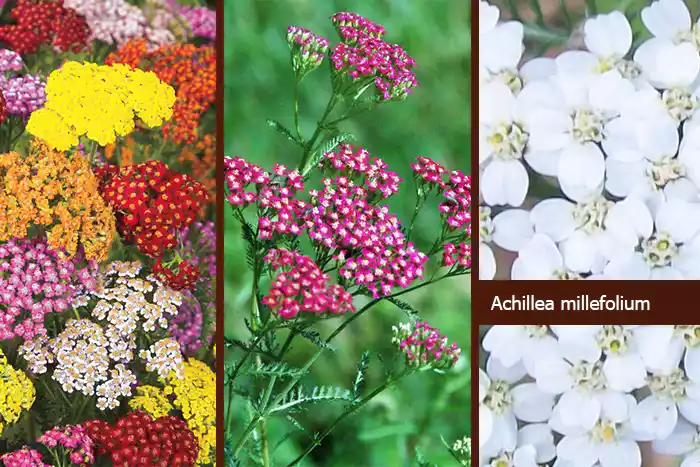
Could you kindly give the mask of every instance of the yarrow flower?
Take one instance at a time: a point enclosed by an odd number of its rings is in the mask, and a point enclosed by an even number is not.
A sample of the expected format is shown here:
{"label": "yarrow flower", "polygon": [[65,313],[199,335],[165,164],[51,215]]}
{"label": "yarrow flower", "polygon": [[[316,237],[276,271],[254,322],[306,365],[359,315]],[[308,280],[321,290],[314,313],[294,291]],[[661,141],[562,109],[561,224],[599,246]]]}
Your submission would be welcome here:
{"label": "yarrow flower", "polygon": [[8,362],[4,353],[0,349],[0,434],[9,425],[17,422],[24,411],[28,411],[32,406],[35,400],[36,392],[32,383],[25,373],[12,367]]}
{"label": "yarrow flower", "polygon": [[153,258],[162,258],[166,251],[175,247],[178,243],[178,234],[181,229],[188,226],[194,221],[207,198],[203,185],[185,174],[176,173],[163,162],[153,160],[136,165],[119,167],[112,165],[106,165],[97,169],[96,173],[100,180],[100,191],[105,200],[112,206],[117,217],[117,227],[124,240],[135,244],[141,252]]}
{"label": "yarrow flower", "polygon": [[3,275],[0,279],[0,307],[4,308],[0,313],[0,341],[19,337],[23,340],[31,340],[38,335],[46,335],[45,320],[48,313],[61,313],[74,305],[82,304],[78,297],[95,288],[94,267],[81,267],[82,258],[78,255],[70,259],[63,258],[48,247],[45,238],[12,240],[0,245],[0,271]]}
{"label": "yarrow flower", "polygon": [[27,118],[35,111],[43,107],[46,99],[45,92],[45,83],[42,77],[38,75],[19,75],[8,77],[0,76],[0,90],[4,97],[7,114],[19,116],[23,118]]}
{"label": "yarrow flower", "polygon": [[361,89],[371,82],[375,85],[378,97],[386,101],[393,100],[403,100],[419,85],[413,70],[417,63],[400,45],[387,43],[381,37],[384,33],[384,29],[380,26],[355,14],[342,12],[336,14],[332,17],[333,23],[336,27],[343,42],[335,45],[332,50],[331,57],[335,71],[340,77],[349,77],[352,85]]}
{"label": "yarrow flower", "polygon": [[27,124],[27,132],[44,140],[53,148],[66,150],[79,144],[78,138],[83,135],[103,146],[114,142],[117,136],[125,136],[134,129],[136,116],[149,127],[159,126],[172,117],[175,92],[173,88],[160,80],[155,74],[117,64],[110,66],[89,63],[67,62],[49,75],[46,86],[46,102],[43,108],[32,113]]}
{"label": "yarrow flower", "polygon": [[85,18],[72,9],[64,7],[63,0],[19,0],[10,13],[16,24],[0,26],[0,39],[18,54],[25,54],[34,53],[38,47],[44,44],[49,44],[59,51],[66,51],[79,52],[86,47],[90,30]]}
{"label": "yarrow flower", "polygon": [[163,129],[163,135],[178,144],[194,144],[198,138],[201,118],[216,100],[216,53],[213,45],[196,46],[192,44],[175,43],[149,51],[146,41],[142,39],[136,39],[125,44],[104,60],[107,65],[124,64],[141,73],[152,72],[164,83],[166,83],[174,89],[176,98],[172,106],[172,118],[168,117]]}
{"label": "yarrow flower", "polygon": [[382,160],[378,158],[372,159],[369,151],[363,148],[358,148],[346,143],[340,143],[335,151],[324,154],[324,160],[318,165],[322,169],[327,169],[333,173],[338,173],[352,178],[359,177],[359,184],[363,184],[371,192],[379,194],[382,198],[387,198],[399,191],[399,185],[402,180],[397,174],[388,170],[388,165]]}
{"label": "yarrow flower", "polygon": [[274,249],[267,254],[264,260],[277,274],[271,283],[269,293],[263,298],[262,303],[268,306],[284,318],[293,318],[301,312],[339,314],[354,311],[351,294],[344,289],[341,285],[329,283],[330,279],[312,259],[294,251]]}
{"label": "yarrow flower", "polygon": [[183,371],[183,359],[179,343],[173,339],[168,338],[157,341],[146,350],[142,350],[139,355],[146,363],[146,370],[150,372],[156,372],[160,378],[164,378],[169,376],[182,377]]}
{"label": "yarrow flower", "polygon": [[192,34],[196,37],[200,37],[215,41],[217,32],[216,25],[216,12],[211,9],[203,7],[184,7],[179,10],[179,13],[186,21]]}
{"label": "yarrow flower", "polygon": [[[653,37],[636,46],[628,18],[620,11],[589,17],[582,28],[585,50],[567,50],[553,57],[539,57],[521,62],[523,54],[523,25],[516,21],[499,22],[499,8],[482,1],[480,5],[480,199],[487,209],[495,208],[503,214],[518,210],[533,198],[540,200],[528,214],[537,238],[526,227],[514,235],[521,239],[510,243],[518,257],[511,270],[510,279],[691,279],[697,277],[695,251],[700,233],[690,221],[682,231],[677,229],[677,218],[694,219],[700,203],[699,157],[697,78],[700,74],[700,49],[688,9],[681,0],[656,0],[642,10],[642,21]],[[532,191],[532,177],[555,177],[558,194],[544,197]],[[491,250],[482,257],[488,272],[481,278],[490,280],[495,264]]]}
{"label": "yarrow flower", "polygon": [[22,70],[24,66],[24,62],[18,52],[8,49],[0,49],[0,73]]}
{"label": "yarrow flower", "polygon": [[441,335],[438,330],[423,322],[418,322],[414,324],[404,323],[393,327],[393,336],[392,340],[406,357],[406,364],[410,367],[424,369],[428,368],[437,369],[451,368],[457,361],[461,355],[461,351],[456,342],[451,344],[446,336]]}
{"label": "yarrow flower", "polygon": [[177,314],[174,318],[170,319],[169,332],[179,344],[184,354],[193,355],[204,345],[208,344],[211,339],[212,333],[208,331],[205,336],[203,324],[204,318],[202,308],[200,302],[188,291],[183,294],[183,302],[178,308]]}
{"label": "yarrow flower", "polygon": [[5,467],[53,467],[43,462],[41,453],[37,450],[26,447],[22,448],[22,449],[0,456],[0,461],[2,461]]}
{"label": "yarrow flower", "polygon": [[327,51],[329,46],[329,42],[326,38],[314,34],[309,30],[294,26],[289,26],[287,34],[287,41],[292,54],[292,63],[294,71],[299,80],[306,74],[320,66]]}
{"label": "yarrow flower", "polygon": [[43,433],[37,441],[47,447],[52,448],[62,447],[66,450],[70,462],[78,466],[87,466],[92,465],[95,461],[95,448],[94,443],[83,426],[75,425],[67,425],[60,427],[56,427]]}
{"label": "yarrow flower", "polygon": [[114,215],[98,192],[98,182],[91,170],[88,160],[80,153],[66,154],[52,150],[42,143],[34,141],[30,145],[28,155],[22,155],[13,152],[2,155],[0,161],[0,242],[16,238],[25,238],[31,226],[47,226],[47,242],[50,248],[59,253],[71,257],[77,254],[80,246],[87,260],[101,261],[106,259],[116,231]]}
{"label": "yarrow flower", "polygon": [[83,425],[96,445],[99,455],[108,455],[114,466],[126,467],[136,465],[142,462],[148,464],[164,463],[164,465],[178,465],[184,467],[195,467],[198,456],[201,452],[193,432],[188,428],[183,420],[174,416],[166,416],[153,419],[147,414],[143,412],[132,412],[119,419],[113,426],[101,420],[88,420]]}

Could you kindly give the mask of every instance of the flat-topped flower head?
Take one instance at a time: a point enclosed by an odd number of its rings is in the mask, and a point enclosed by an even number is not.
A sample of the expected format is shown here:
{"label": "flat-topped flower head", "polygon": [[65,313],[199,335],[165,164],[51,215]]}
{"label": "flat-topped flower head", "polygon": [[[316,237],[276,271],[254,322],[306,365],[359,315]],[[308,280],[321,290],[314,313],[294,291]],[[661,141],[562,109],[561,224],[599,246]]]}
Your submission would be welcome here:
{"label": "flat-topped flower head", "polygon": [[269,293],[263,298],[262,303],[268,306],[282,317],[287,319],[292,318],[303,312],[321,314],[340,314],[353,311],[352,295],[341,286],[337,284],[330,283],[330,278],[311,258],[290,250],[276,249],[270,251],[264,260],[276,274],[271,283]]}
{"label": "flat-topped flower head", "polygon": [[257,186],[263,186],[269,184],[271,178],[269,173],[265,172],[263,168],[248,162],[244,159],[237,156],[235,157],[225,157],[224,162],[224,171],[225,181],[230,194],[228,195],[227,199],[233,206],[246,206],[252,203],[258,199],[257,191],[246,191],[247,187],[252,184]]}
{"label": "flat-topped flower head", "polygon": [[329,41],[324,37],[314,34],[309,30],[295,26],[289,26],[287,34],[287,41],[291,51],[293,67],[295,74],[300,77],[315,69],[320,66],[329,47]]}
{"label": "flat-topped flower head", "polygon": [[420,369],[449,369],[456,363],[462,352],[456,342],[450,343],[448,337],[440,334],[438,330],[423,322],[413,323],[403,323],[398,326],[393,327],[393,342],[405,356],[407,366]]}
{"label": "flat-topped flower head", "polygon": [[402,180],[396,173],[388,170],[388,165],[381,159],[372,157],[366,149],[341,142],[335,151],[324,154],[324,159],[319,166],[324,169],[330,169],[352,177],[359,176],[359,180],[366,189],[373,193],[377,193],[383,198],[387,198],[399,191],[399,185]]}
{"label": "flat-topped flower head", "polygon": [[377,38],[381,38],[386,32],[384,27],[365,18],[357,14],[348,12],[338,12],[331,17],[333,24],[342,40],[348,43],[352,43],[365,36]]}
{"label": "flat-topped flower head", "polygon": [[430,158],[422,156],[418,156],[417,161],[411,164],[414,175],[419,182],[429,185],[430,187],[435,186],[442,190],[446,185],[443,177],[446,172],[445,167]]}

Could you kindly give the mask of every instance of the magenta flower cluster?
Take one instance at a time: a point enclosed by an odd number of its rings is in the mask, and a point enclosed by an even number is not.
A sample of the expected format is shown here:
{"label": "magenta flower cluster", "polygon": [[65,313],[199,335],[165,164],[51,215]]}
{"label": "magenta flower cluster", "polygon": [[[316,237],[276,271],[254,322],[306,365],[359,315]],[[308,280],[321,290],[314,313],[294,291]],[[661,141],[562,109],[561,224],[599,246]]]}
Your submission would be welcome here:
{"label": "magenta flower cluster", "polygon": [[[194,297],[190,291],[184,291],[182,303],[178,308],[177,315],[169,320],[169,333],[180,345],[182,352],[187,355],[194,355],[202,347],[203,315],[200,302]],[[208,339],[211,340],[211,332]]]}
{"label": "magenta flower cluster", "polygon": [[270,181],[271,177],[265,170],[258,166],[248,162],[239,157],[226,157],[224,167],[225,179],[229,194],[227,197],[228,202],[235,206],[247,206],[255,202],[258,198],[257,191],[246,191],[251,184],[256,187],[268,185]]}
{"label": "magenta flower cluster", "polygon": [[307,226],[309,237],[316,243],[336,252],[336,258],[342,265],[339,270],[340,276],[351,283],[366,287],[375,298],[390,295],[393,287],[406,288],[415,280],[423,276],[424,266],[429,257],[416,249],[412,242],[407,241],[397,217],[390,213],[387,206],[368,203],[368,190],[353,183],[346,177],[339,177],[335,179],[324,179],[324,189],[310,191],[312,208],[308,215]]}
{"label": "magenta flower cluster", "polygon": [[392,342],[397,345],[406,358],[406,363],[409,367],[443,369],[451,368],[457,361],[462,353],[456,342],[450,345],[448,337],[444,336],[436,329],[424,322],[416,322],[415,324],[403,323],[393,329],[393,337]]}
{"label": "magenta flower cluster", "polygon": [[312,259],[295,251],[280,249],[274,249],[269,251],[264,260],[277,275],[272,280],[268,294],[261,301],[282,317],[287,319],[292,318],[301,312],[341,314],[355,310],[352,300],[352,295],[339,284],[331,283],[328,275],[324,273]]}
{"label": "magenta flower cluster", "polygon": [[[322,165],[326,170],[334,171],[335,177],[322,179],[323,187],[319,190],[308,190],[308,202],[297,198],[304,189],[303,179],[297,171],[290,171],[276,164],[273,178],[262,169],[239,158],[228,159],[226,176],[231,194],[228,199],[236,206],[247,206],[255,201],[260,211],[259,238],[269,239],[274,236],[287,234],[299,236],[305,231],[316,246],[323,248],[339,265],[339,274],[348,286],[363,286],[376,298],[390,294],[393,287],[406,288],[414,281],[422,277],[428,256],[417,250],[413,243],[409,242],[402,231],[398,218],[390,213],[387,206],[374,203],[377,192],[382,197],[387,197],[398,191],[401,179],[380,159],[372,159],[366,150],[342,144],[337,151],[326,153]],[[249,187],[255,185],[254,191]]]}
{"label": "magenta flower cluster", "polygon": [[37,75],[20,75],[8,77],[0,76],[0,87],[6,102],[6,110],[9,115],[16,115],[27,119],[31,113],[43,107],[46,101],[45,88],[45,83],[42,78]]}
{"label": "magenta flower cluster", "polygon": [[58,447],[62,447],[67,450],[69,461],[76,465],[92,465],[95,461],[95,445],[85,429],[81,426],[65,425],[67,426],[54,428],[44,433],[38,440],[38,442],[50,448],[54,449]]}
{"label": "magenta flower cluster", "polygon": [[457,267],[466,269],[471,267],[471,246],[465,242],[462,242],[456,245],[452,243],[448,243],[444,245],[442,262],[443,266],[451,267],[456,265]]}
{"label": "magenta flower cluster", "polygon": [[11,339],[18,337],[24,340],[32,340],[35,336],[45,335],[44,319],[46,314],[54,312],[59,313],[69,308],[72,304],[72,297],[95,288],[95,281],[91,267],[79,267],[81,259],[79,255],[70,260],[62,259],[57,252],[50,249],[43,238],[11,240],[0,246],[0,340]]}
{"label": "magenta flower cluster", "polygon": [[329,41],[324,37],[314,34],[309,30],[294,26],[289,26],[287,34],[287,41],[292,52],[293,66],[295,73],[302,75],[320,66],[329,47]]}
{"label": "magenta flower cluster", "polygon": [[24,63],[20,55],[12,50],[6,49],[0,49],[0,73],[4,73],[10,71],[17,71],[23,69]]}
{"label": "magenta flower cluster", "polygon": [[356,148],[350,144],[340,143],[336,151],[324,154],[324,159],[318,167],[329,168],[342,174],[350,176],[359,175],[361,183],[365,185],[368,190],[375,193],[380,193],[383,198],[387,198],[396,193],[402,180],[397,174],[388,170],[388,165],[382,160],[378,158],[371,159],[370,152],[363,148]]}
{"label": "magenta flower cluster", "polygon": [[346,74],[353,80],[373,80],[379,96],[384,100],[404,100],[418,84],[414,70],[416,62],[400,45],[388,43],[381,38],[385,32],[384,28],[356,14],[342,12],[336,14],[331,18],[343,42],[336,45],[332,50],[331,57],[335,70],[340,73]]}
{"label": "magenta flower cluster", "polygon": [[187,22],[193,35],[196,37],[200,37],[214,41],[216,40],[217,29],[216,28],[216,13],[214,10],[203,7],[182,7],[179,11],[180,14]]}
{"label": "magenta flower cluster", "polygon": [[446,169],[440,164],[430,158],[422,156],[417,156],[417,162],[411,164],[411,168],[413,169],[414,175],[419,182],[428,184],[431,187],[436,186],[441,189],[445,188],[446,184],[444,180],[444,174],[446,173]]}
{"label": "magenta flower cluster", "polygon": [[3,463],[5,467],[54,467],[43,462],[41,453],[33,449],[25,447],[20,450],[5,454],[0,457],[0,459]]}

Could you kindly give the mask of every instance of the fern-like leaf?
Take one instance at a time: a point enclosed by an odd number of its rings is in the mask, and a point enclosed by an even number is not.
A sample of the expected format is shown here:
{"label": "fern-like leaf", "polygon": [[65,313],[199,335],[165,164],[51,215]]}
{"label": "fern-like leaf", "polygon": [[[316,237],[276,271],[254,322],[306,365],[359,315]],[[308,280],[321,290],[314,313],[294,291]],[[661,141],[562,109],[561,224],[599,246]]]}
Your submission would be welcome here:
{"label": "fern-like leaf", "polygon": [[336,349],[330,344],[321,338],[319,333],[314,331],[301,331],[297,334],[301,337],[310,341],[314,344],[332,352],[336,354]]}
{"label": "fern-like leaf", "polygon": [[307,404],[332,401],[353,401],[351,392],[343,388],[331,386],[316,386],[309,392],[303,386],[299,386],[295,389],[291,390],[279,404],[272,409],[270,413],[274,413],[285,412]]}
{"label": "fern-like leaf", "polygon": [[301,144],[298,139],[293,135],[291,131],[282,125],[282,124],[275,120],[267,118],[266,121],[268,125],[274,129],[280,134],[284,136],[291,141],[298,145],[302,145]]}
{"label": "fern-like leaf", "polygon": [[359,364],[358,362],[358,369],[355,380],[353,384],[352,393],[352,398],[353,402],[358,400],[360,397],[365,385],[366,375],[367,370],[370,362],[370,353],[366,351],[362,354]]}
{"label": "fern-like leaf", "polygon": [[418,318],[418,312],[413,306],[406,302],[390,296],[387,300],[399,308],[400,310],[404,311],[409,318]]}
{"label": "fern-like leaf", "polygon": [[279,378],[293,378],[300,377],[307,373],[308,371],[292,367],[283,362],[277,362],[279,363],[264,364],[248,368],[241,373],[250,376],[275,376]]}

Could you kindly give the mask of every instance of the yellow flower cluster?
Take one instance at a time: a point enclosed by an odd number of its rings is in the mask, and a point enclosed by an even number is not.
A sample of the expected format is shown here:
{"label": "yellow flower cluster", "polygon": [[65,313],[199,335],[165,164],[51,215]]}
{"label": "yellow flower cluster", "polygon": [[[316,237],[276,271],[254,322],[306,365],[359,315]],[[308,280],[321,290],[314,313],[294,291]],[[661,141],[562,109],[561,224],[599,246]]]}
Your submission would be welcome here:
{"label": "yellow flower cluster", "polygon": [[14,152],[0,155],[0,242],[28,236],[28,230],[33,226],[48,226],[47,237],[49,245],[56,251],[64,250],[70,257],[76,253],[79,245],[83,246],[87,258],[102,261],[106,260],[115,234],[115,219],[112,210],[99,194],[99,182],[91,170],[88,160],[80,153],[67,154],[55,151],[38,141],[32,141],[27,157]]}
{"label": "yellow flower cluster", "polygon": [[174,408],[161,389],[154,386],[147,385],[143,385],[136,388],[137,395],[130,400],[129,405],[132,409],[144,411],[149,414],[154,418],[158,418],[168,415]]}
{"label": "yellow flower cluster", "polygon": [[7,359],[0,349],[0,434],[6,425],[17,422],[23,410],[28,411],[34,403],[36,394],[34,387],[27,375],[21,371],[15,369],[8,363]]}
{"label": "yellow flower cluster", "polygon": [[46,86],[46,102],[44,108],[32,113],[26,128],[29,133],[46,141],[53,149],[66,150],[79,144],[78,138],[83,135],[103,146],[114,143],[117,136],[125,136],[134,130],[136,116],[149,127],[159,126],[172,117],[175,100],[175,92],[173,88],[159,79],[154,73],[132,68],[122,64],[108,66],[70,61],[49,75]]}

